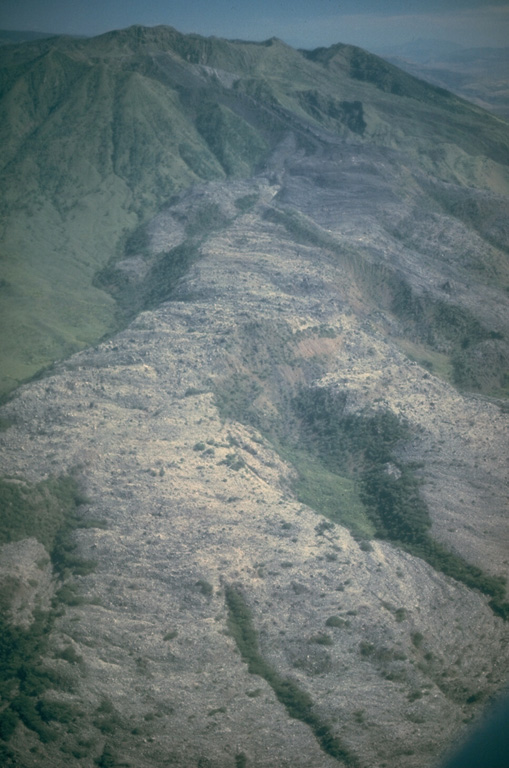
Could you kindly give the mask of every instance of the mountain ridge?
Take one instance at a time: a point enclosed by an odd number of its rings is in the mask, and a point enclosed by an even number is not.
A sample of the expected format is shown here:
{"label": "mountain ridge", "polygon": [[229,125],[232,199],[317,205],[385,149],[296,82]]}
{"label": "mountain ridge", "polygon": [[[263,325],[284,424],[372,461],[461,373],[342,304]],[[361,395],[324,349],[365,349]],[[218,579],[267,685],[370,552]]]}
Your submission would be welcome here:
{"label": "mountain ridge", "polygon": [[[172,193],[200,179],[249,173],[284,131],[296,129],[295,119],[303,121],[302,136],[322,127],[347,137],[401,148],[427,160],[430,173],[438,163],[449,178],[505,188],[506,180],[496,181],[507,161],[505,125],[450,96],[409,79],[383,62],[349,46],[341,47],[368,67],[361,77],[381,70],[383,82],[403,81],[402,91],[409,94],[414,86],[449,105],[447,114],[430,122],[430,114],[407,116],[404,110],[395,123],[382,90],[375,111],[365,100],[372,84],[356,80],[337,70],[331,83],[325,70],[282,42],[241,43],[183,35],[170,28],[135,28],[85,40],[58,38],[11,47],[3,53],[2,141],[4,148],[4,241],[8,273],[4,278],[16,293],[27,294],[10,254],[16,259],[20,244],[31,264],[61,259],[62,241],[58,228],[63,225],[69,235],[66,262],[87,264],[88,298],[98,305],[97,323],[90,325],[79,310],[71,323],[66,322],[65,297],[53,286],[53,310],[47,318],[49,349],[41,354],[41,340],[33,317],[23,335],[15,329],[2,365],[6,371],[15,359],[18,380],[68,350],[82,345],[79,328],[88,344],[116,326],[114,306],[90,286],[91,273],[112,256],[112,243],[121,248],[123,233],[157,210]],[[442,155],[428,141],[450,119],[456,120],[455,139],[463,145],[459,157],[445,134]],[[111,200],[109,221],[98,211],[86,210],[91,202],[105,195]],[[33,289],[23,300],[25,322],[39,301]],[[496,164],[481,170],[474,156],[481,148]],[[11,328],[19,329],[15,306],[7,292]],[[89,229],[91,216],[98,239],[83,240],[82,232]],[[226,131],[229,143],[235,134],[237,146],[223,147],[219,136]],[[68,284],[67,291],[81,303],[76,288]],[[420,136],[404,139],[410,125]],[[148,120],[130,106],[139,102]],[[48,309],[41,305],[38,313],[44,318]],[[132,48],[144,52],[138,61]],[[13,386],[4,380],[4,390]],[[449,110],[459,110],[457,118]],[[48,242],[41,252],[40,242]]]}

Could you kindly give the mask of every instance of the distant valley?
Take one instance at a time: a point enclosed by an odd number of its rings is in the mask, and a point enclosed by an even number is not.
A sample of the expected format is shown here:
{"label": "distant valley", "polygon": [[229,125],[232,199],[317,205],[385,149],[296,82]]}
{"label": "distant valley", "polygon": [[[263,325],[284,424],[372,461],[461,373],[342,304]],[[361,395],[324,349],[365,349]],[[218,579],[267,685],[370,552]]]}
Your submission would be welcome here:
{"label": "distant valley", "polygon": [[429,82],[449,90],[508,120],[509,115],[509,48],[467,48],[444,44],[440,45],[438,41],[415,40],[413,43],[379,52],[384,58],[408,72]]}

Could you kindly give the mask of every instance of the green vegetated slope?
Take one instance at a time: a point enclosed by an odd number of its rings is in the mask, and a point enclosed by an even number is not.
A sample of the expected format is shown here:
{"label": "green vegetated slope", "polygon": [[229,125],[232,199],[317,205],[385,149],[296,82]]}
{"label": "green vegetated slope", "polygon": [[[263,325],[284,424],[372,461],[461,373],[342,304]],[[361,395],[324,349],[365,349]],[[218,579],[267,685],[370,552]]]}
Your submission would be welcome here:
{"label": "green vegetated slope", "polygon": [[[346,73],[353,81],[374,86],[379,93],[373,100],[378,114],[371,129],[376,125],[398,146],[405,145],[409,151],[418,152],[423,150],[439,169],[441,160],[446,164],[447,142],[463,150],[472,156],[484,155],[497,162],[507,164],[508,157],[506,124],[445,90],[411,76],[391,64],[356,47],[344,45],[336,45],[326,49],[318,49],[307,54],[312,61],[319,62],[330,72],[339,76]],[[435,154],[427,143],[433,136],[436,142]],[[389,96],[398,96],[400,100],[396,101]],[[481,130],[481,136],[476,135]]]}
{"label": "green vegetated slope", "polygon": [[182,35],[169,27],[133,28],[85,40],[60,37],[7,46],[0,53],[1,230],[2,272],[0,277],[2,342],[0,353],[1,389],[4,393],[51,362],[118,328],[122,316],[113,298],[94,283],[94,275],[123,251],[126,236],[168,201],[175,192],[203,180],[248,175],[263,165],[279,140],[292,130],[304,147],[316,140],[316,130],[325,129],[348,140],[404,149],[422,169],[448,181],[489,186],[505,193],[509,155],[506,124],[444,91],[425,84],[357,48],[339,45],[309,53],[296,51],[275,38],[259,44]]}
{"label": "green vegetated slope", "polygon": [[[391,542],[426,561],[437,570],[489,596],[492,609],[506,620],[509,616],[509,604],[506,600],[505,579],[487,575],[433,539],[430,534],[431,520],[427,507],[419,492],[419,483],[415,468],[399,459],[397,450],[410,436],[407,424],[389,410],[379,410],[350,414],[345,411],[346,397],[323,388],[311,388],[300,392],[294,404],[302,422],[302,441],[312,455],[316,455],[330,471],[349,476],[353,469],[358,476],[359,494],[364,513],[372,524],[375,537]],[[341,508],[341,498],[336,504]]]}

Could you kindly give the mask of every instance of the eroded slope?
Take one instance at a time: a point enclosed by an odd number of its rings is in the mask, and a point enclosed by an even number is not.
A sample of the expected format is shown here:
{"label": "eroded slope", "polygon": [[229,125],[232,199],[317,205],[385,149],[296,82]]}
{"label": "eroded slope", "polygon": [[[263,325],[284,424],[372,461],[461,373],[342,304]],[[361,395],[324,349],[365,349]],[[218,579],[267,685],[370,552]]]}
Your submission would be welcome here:
{"label": "eroded slope", "polygon": [[[374,466],[394,489],[409,470],[433,523],[428,534],[467,564],[503,584],[507,575],[506,487],[504,474],[507,423],[500,401],[458,392],[446,378],[454,373],[454,356],[488,343],[504,350],[507,318],[502,249],[478,235],[479,248],[498,272],[471,291],[465,265],[450,232],[462,243],[472,237],[461,220],[432,208],[417,249],[398,234],[417,206],[430,199],[418,172],[397,165],[398,155],[357,149],[333,140],[305,152],[290,134],[271,157],[268,173],[233,183],[211,182],[184,195],[152,221],[141,238],[98,279],[138,314],[125,331],[59,365],[47,377],[20,388],[2,411],[1,456],[5,474],[32,483],[73,472],[84,492],[77,514],[92,526],[71,533],[79,559],[59,573],[64,585],[45,640],[30,663],[51,682],[28,693],[24,676],[13,670],[8,711],[12,727],[4,749],[6,765],[98,765],[261,766],[430,766],[507,677],[507,625],[490,604],[493,597],[441,572],[403,546],[374,536],[363,472]],[[300,395],[326,392],[344,410],[331,412],[330,425],[342,418],[359,428],[344,441],[356,449],[345,455],[334,441],[339,463],[331,465],[321,451],[322,427],[309,431],[297,404]],[[379,414],[390,414],[388,424],[406,424],[390,443],[390,461],[370,466],[368,446],[355,438]],[[1,551],[9,559],[14,548],[41,561],[39,550],[21,542]],[[492,389],[500,368],[485,373]],[[47,591],[48,573],[39,579]]]}

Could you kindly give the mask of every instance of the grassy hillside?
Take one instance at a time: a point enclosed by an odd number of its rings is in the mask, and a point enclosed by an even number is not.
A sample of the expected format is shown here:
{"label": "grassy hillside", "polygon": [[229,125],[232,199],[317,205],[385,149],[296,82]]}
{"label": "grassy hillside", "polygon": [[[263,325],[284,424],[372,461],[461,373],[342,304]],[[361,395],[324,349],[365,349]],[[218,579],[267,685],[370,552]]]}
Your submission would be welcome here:
{"label": "grassy hillside", "polygon": [[115,300],[94,284],[94,276],[113,258],[121,254],[128,234],[151,216],[178,191],[205,179],[248,176],[265,162],[271,150],[284,135],[293,132],[304,147],[314,142],[312,130],[323,128],[350,141],[380,144],[404,150],[412,163],[444,180],[508,190],[509,149],[506,124],[440,89],[425,84],[351,45],[301,53],[274,39],[259,44],[182,35],[168,27],[132,28],[90,39],[52,38],[6,46],[0,53],[1,230],[2,264],[0,277],[2,341],[0,352],[0,392],[4,393],[51,362],[112,332],[121,321]]}

